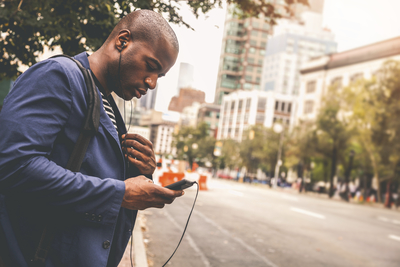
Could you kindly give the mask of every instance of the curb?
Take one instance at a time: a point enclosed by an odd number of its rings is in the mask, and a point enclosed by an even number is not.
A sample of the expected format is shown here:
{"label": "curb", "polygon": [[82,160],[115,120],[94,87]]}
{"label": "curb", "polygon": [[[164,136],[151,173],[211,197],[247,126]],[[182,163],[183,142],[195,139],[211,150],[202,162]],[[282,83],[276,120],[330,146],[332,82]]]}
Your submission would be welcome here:
{"label": "curb", "polygon": [[148,263],[147,259],[146,250],[143,238],[142,228],[146,227],[145,226],[144,224],[143,215],[139,212],[138,217],[133,232],[133,240],[134,258],[134,262],[135,266],[140,267],[148,267]]}

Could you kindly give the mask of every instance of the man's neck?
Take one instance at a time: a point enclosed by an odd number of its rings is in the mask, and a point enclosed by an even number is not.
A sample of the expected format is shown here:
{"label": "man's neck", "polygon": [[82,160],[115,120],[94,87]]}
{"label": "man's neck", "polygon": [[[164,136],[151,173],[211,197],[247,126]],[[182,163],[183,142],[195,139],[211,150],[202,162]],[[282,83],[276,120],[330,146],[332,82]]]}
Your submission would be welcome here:
{"label": "man's neck", "polygon": [[104,92],[107,96],[111,94],[111,92],[107,86],[106,77],[106,66],[107,64],[101,62],[100,59],[100,50],[98,50],[88,57],[89,65],[90,63],[90,68],[96,78],[101,85],[104,90]]}

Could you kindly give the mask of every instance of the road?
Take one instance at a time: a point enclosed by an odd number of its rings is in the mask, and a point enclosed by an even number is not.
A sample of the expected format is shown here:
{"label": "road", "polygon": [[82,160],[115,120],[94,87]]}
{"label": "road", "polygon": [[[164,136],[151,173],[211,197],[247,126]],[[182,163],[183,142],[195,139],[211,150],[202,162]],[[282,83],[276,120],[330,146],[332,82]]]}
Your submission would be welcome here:
{"label": "road", "polygon": [[[365,267],[400,266],[400,212],[311,196],[282,191],[272,190],[265,186],[242,184],[231,181],[212,179],[208,183],[209,191],[200,191],[185,237],[175,255],[167,266],[180,267],[194,267],[293,266],[360,266]],[[179,241],[192,205],[196,192],[195,188],[189,188],[185,195],[163,209],[151,209],[143,211],[147,228],[144,234],[150,266],[162,266],[172,253]]]}

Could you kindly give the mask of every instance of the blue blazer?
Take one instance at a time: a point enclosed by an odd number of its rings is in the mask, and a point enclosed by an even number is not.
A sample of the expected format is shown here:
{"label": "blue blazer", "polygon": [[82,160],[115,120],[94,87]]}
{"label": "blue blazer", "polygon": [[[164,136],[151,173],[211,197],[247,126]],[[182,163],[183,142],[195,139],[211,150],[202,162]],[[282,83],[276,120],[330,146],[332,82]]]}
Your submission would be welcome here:
{"label": "blue blazer", "polygon": [[[57,231],[45,266],[54,266],[56,261],[60,262],[65,266],[83,267],[94,266],[117,266],[128,242],[137,212],[120,208],[125,190],[124,178],[139,175],[128,169],[121,148],[120,137],[103,108],[100,94],[100,124],[98,132],[90,141],[80,172],[75,173],[65,169],[68,160],[83,124],[87,108],[87,90],[82,73],[72,60],[62,57],[41,61],[30,68],[16,80],[12,89],[6,98],[0,114],[0,225],[5,235],[10,256],[14,266],[26,267],[28,262],[33,255],[45,224],[50,223],[57,225]],[[127,133],[118,109],[115,108],[119,134]],[[86,68],[90,68],[86,52],[75,56]],[[111,101],[111,105],[115,106],[115,102]]]}

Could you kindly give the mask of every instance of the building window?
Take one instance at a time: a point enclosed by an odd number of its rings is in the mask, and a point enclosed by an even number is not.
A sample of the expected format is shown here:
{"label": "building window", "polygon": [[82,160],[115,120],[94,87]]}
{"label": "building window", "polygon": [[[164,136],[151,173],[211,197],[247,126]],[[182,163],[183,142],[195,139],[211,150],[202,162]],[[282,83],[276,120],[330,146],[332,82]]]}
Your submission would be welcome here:
{"label": "building window", "polygon": [[275,110],[277,111],[279,107],[279,101],[276,101],[275,104]]}
{"label": "building window", "polygon": [[244,89],[251,90],[253,87],[251,83],[245,83],[244,85]]}
{"label": "building window", "polygon": [[262,112],[263,113],[259,112],[256,114],[256,123],[259,124],[263,124],[265,119],[265,114]]}
{"label": "building window", "polygon": [[246,101],[246,109],[250,109],[251,102],[251,98],[248,98]]}
{"label": "building window", "polygon": [[236,89],[238,85],[238,82],[240,78],[240,76],[229,75],[223,74],[225,75],[222,75],[221,83],[221,87],[223,87],[231,89]]}
{"label": "building window", "polygon": [[357,73],[353,75],[350,77],[350,83],[353,83],[358,81],[359,80],[363,79],[363,75],[364,77],[363,73]]}
{"label": "building window", "polygon": [[281,107],[281,111],[284,112],[285,108],[285,102],[282,102]]}
{"label": "building window", "polygon": [[304,108],[304,114],[308,114],[313,112],[314,101],[310,100],[306,100],[308,101],[305,101]]}
{"label": "building window", "polygon": [[288,104],[288,108],[287,112],[290,113],[291,111],[292,104],[290,103]]}
{"label": "building window", "polygon": [[245,78],[246,82],[252,82],[252,76],[248,75],[246,75]]}
{"label": "building window", "polygon": [[235,102],[232,102],[231,106],[231,110],[232,112],[235,108]]}
{"label": "building window", "polygon": [[251,54],[255,54],[256,50],[254,47],[250,47],[249,50],[250,55]]}
{"label": "building window", "polygon": [[308,83],[307,81],[306,88],[306,93],[310,93],[315,92],[316,88],[316,81],[309,81]]}
{"label": "building window", "polygon": [[263,97],[260,97],[258,100],[257,106],[257,110],[265,110],[266,106],[267,98]]}
{"label": "building window", "polygon": [[227,112],[229,108],[229,104],[231,104],[229,102],[225,102],[224,111]]}
{"label": "building window", "polygon": [[331,80],[331,86],[336,87],[338,89],[342,88],[342,77],[337,77]]}
{"label": "building window", "polygon": [[241,110],[242,109],[243,101],[244,100],[239,100],[238,109]]}

